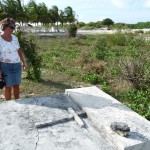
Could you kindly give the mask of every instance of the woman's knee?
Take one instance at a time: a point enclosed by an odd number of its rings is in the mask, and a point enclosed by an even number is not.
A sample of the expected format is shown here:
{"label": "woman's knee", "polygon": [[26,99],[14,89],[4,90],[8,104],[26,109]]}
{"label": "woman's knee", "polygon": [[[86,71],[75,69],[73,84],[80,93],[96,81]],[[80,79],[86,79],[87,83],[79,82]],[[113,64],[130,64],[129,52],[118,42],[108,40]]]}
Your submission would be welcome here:
{"label": "woman's knee", "polygon": [[13,89],[19,89],[19,84],[15,84],[17,85],[13,85]]}
{"label": "woman's knee", "polygon": [[7,87],[7,85],[4,89],[4,90],[9,92],[10,90],[11,92],[12,87]]}

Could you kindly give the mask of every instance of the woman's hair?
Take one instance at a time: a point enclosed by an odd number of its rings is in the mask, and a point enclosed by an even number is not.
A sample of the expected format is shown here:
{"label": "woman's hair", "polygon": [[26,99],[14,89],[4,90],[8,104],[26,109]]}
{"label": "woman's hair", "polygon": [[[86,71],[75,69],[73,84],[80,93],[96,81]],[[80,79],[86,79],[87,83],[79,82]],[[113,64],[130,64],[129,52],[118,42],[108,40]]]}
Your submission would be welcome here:
{"label": "woman's hair", "polygon": [[15,29],[15,20],[11,18],[6,18],[0,22],[1,28],[2,32],[3,31],[9,26],[13,26]]}

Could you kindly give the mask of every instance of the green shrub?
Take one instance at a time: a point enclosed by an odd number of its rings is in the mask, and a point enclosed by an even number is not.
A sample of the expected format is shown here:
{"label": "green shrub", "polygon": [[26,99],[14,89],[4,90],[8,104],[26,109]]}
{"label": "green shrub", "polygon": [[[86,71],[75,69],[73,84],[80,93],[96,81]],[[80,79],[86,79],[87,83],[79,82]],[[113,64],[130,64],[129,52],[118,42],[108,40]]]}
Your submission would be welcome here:
{"label": "green shrub", "polygon": [[82,76],[82,80],[86,82],[89,82],[93,84],[98,84],[99,82],[99,76],[97,74],[93,73],[87,73],[83,75]]}
{"label": "green shrub", "polygon": [[77,71],[71,68],[69,68],[68,67],[67,72],[70,76],[78,76],[78,72],[75,72]]}
{"label": "green shrub", "polygon": [[137,39],[133,39],[135,40],[130,41],[130,45],[126,48],[125,47],[125,52],[123,57],[120,60],[120,66],[121,74],[123,78],[132,82],[136,89],[147,89],[150,84],[150,71],[149,73],[150,67],[150,62],[149,55],[150,57],[150,52],[148,48],[144,47],[145,44],[143,40]]}
{"label": "green shrub", "polygon": [[122,94],[119,98],[130,108],[134,111],[139,113],[141,115],[149,120],[150,120],[150,103],[149,99],[150,97],[148,91],[138,90],[133,90],[135,91],[131,91],[127,93]]}
{"label": "green shrub", "polygon": [[142,30],[139,30],[135,31],[135,33],[144,33],[144,31]]}
{"label": "green shrub", "polygon": [[23,53],[24,54],[27,65],[27,71],[26,69],[27,76],[26,74],[27,79],[30,79],[36,81],[40,81],[41,79],[41,58],[38,54],[38,47],[37,47],[33,36],[25,34],[21,31],[19,31],[15,33],[17,36]]}
{"label": "green shrub", "polygon": [[90,83],[95,85],[96,84],[100,84],[102,88],[102,90],[106,91],[104,92],[109,92],[109,85],[104,79],[100,78],[101,77],[97,74],[93,73],[87,73],[83,75],[82,76],[82,80],[86,82],[90,82]]}
{"label": "green shrub", "polygon": [[79,29],[84,30],[91,30],[95,28],[96,27],[90,26],[84,25],[86,26],[84,26]]}
{"label": "green shrub", "polygon": [[96,58],[97,59],[103,60],[107,59],[107,58],[109,55],[109,49],[108,42],[106,38],[107,37],[101,37],[101,36],[97,38],[94,43],[93,42],[91,49],[92,47],[91,56]]}
{"label": "green shrub", "polygon": [[127,42],[126,35],[120,32],[118,32],[114,34],[108,36],[108,40],[111,45],[125,46]]}
{"label": "green shrub", "polygon": [[67,36],[70,37],[76,37],[77,31],[77,26],[75,24],[72,24],[68,25],[66,29],[67,29]]}

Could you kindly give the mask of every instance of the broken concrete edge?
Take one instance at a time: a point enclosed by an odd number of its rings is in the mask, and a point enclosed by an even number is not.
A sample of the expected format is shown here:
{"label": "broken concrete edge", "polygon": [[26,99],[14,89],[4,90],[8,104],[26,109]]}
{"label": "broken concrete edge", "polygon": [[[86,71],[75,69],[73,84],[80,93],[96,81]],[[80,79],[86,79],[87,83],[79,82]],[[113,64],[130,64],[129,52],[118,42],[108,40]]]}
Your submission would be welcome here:
{"label": "broken concrete edge", "polygon": [[[134,147],[136,147],[136,150],[150,150],[146,148],[149,146],[150,146],[150,122],[144,118],[121,103],[112,97],[95,86],[91,86],[93,87],[78,88],[74,89],[67,89],[65,90],[65,94],[75,103],[82,109],[85,110],[89,118],[100,133],[104,135],[106,139],[108,139],[112,143],[117,146],[117,148],[121,149],[122,150],[134,150]],[[148,136],[148,138],[143,137],[143,140],[141,136],[140,138],[136,135],[130,139],[123,137],[120,136],[113,132],[112,131],[105,123],[99,123],[101,122],[105,122],[109,121],[107,119],[109,119],[110,119],[110,121],[114,120],[109,118],[106,119],[102,116],[104,114],[99,113],[99,116],[93,116],[93,112],[94,108],[92,107],[87,107],[89,106],[85,104],[85,102],[84,98],[87,98],[89,101],[91,95],[92,95],[94,99],[94,96],[101,98],[104,98],[104,101],[107,100],[113,101],[113,103],[119,104],[120,113],[121,111],[123,112],[125,108],[128,112],[128,117],[122,116],[119,117],[124,118],[124,123],[128,122],[127,118],[132,119],[133,119],[133,115],[138,119],[140,120],[141,125],[133,121],[131,127],[136,126],[137,128],[135,134],[136,132],[139,134],[141,133],[137,131],[140,129],[142,129],[142,122],[144,127],[145,123],[146,124],[148,125],[140,132],[144,132],[143,134],[149,135]],[[141,145],[140,144],[144,145],[142,147],[145,145],[145,149],[140,149]],[[97,111],[104,109],[106,108],[102,108],[98,109],[96,107]],[[109,111],[108,107],[113,107],[112,106],[112,104],[109,106],[107,106],[108,111]],[[148,129],[149,134],[147,133],[146,128]],[[98,120],[98,117],[102,119]],[[111,112],[111,108],[110,109],[110,114]],[[128,121],[131,122],[132,122],[132,120]],[[116,121],[115,118],[114,121]],[[88,98],[89,95],[89,100]],[[84,101],[83,103],[81,102]]]}

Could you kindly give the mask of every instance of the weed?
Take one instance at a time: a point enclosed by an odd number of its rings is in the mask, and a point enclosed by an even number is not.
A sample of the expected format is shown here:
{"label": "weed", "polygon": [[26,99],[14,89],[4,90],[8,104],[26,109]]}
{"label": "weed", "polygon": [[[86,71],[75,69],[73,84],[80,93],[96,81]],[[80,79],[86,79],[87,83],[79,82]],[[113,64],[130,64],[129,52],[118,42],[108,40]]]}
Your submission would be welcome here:
{"label": "weed", "polygon": [[98,84],[99,82],[99,76],[97,74],[93,73],[87,73],[83,75],[82,76],[83,81],[88,82],[90,82],[92,84]]}
{"label": "weed", "polygon": [[143,116],[149,120],[150,120],[150,104],[149,97],[150,99],[148,91],[136,90],[132,90],[134,91],[131,91],[127,93],[121,94],[123,95],[119,97],[124,101],[124,103],[134,111],[138,112],[139,114]]}
{"label": "weed", "polygon": [[108,42],[107,44],[107,39],[104,37],[98,37],[94,43],[93,44],[91,48],[92,48],[92,52],[91,55],[92,57],[97,59],[104,60],[108,57],[109,53],[108,49],[109,50]]}
{"label": "weed", "polygon": [[108,36],[108,40],[110,44],[114,46],[115,45],[121,46],[125,46],[127,41],[126,39],[126,35],[120,32],[115,33],[117,34],[110,35]]}
{"label": "weed", "polygon": [[149,50],[143,48],[143,41],[139,42],[139,38],[136,44],[135,40],[128,48],[125,56],[120,59],[120,64],[122,76],[123,78],[132,82],[135,87],[135,88],[140,89],[147,89],[147,86],[150,85],[150,75],[149,77],[150,71],[149,73],[150,67]]}

